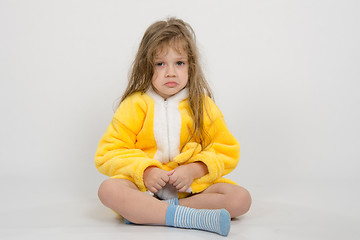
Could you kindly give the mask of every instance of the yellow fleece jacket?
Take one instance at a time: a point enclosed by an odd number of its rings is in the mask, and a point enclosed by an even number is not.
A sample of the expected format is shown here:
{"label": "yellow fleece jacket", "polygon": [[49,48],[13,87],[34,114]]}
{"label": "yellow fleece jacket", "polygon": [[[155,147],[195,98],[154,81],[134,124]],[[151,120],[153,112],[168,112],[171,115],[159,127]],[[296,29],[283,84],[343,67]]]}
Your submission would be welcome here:
{"label": "yellow fleece jacket", "polygon": [[212,141],[206,148],[202,149],[200,144],[192,139],[188,141],[194,127],[188,100],[188,91],[186,88],[175,95],[165,100],[150,89],[145,93],[135,93],[125,99],[120,105],[114,115],[112,121],[99,143],[95,156],[95,165],[100,172],[113,178],[120,178],[132,181],[143,192],[147,191],[143,178],[144,170],[150,166],[155,166],[167,171],[170,171],[181,165],[201,161],[207,166],[209,173],[201,178],[195,179],[191,186],[191,193],[198,193],[215,183],[223,182],[237,184],[223,176],[231,172],[238,164],[240,152],[239,143],[229,131],[226,126],[222,113],[210,98],[206,96],[206,110],[210,116],[204,115],[204,126]]}

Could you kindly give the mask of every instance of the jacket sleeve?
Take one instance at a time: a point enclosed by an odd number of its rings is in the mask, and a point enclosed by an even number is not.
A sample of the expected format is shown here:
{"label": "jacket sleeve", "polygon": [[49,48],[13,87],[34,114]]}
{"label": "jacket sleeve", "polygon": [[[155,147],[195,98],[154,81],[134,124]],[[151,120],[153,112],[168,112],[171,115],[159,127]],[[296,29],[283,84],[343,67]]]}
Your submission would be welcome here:
{"label": "jacket sleeve", "polygon": [[161,167],[161,163],[151,158],[144,152],[135,146],[137,135],[141,130],[146,114],[146,105],[144,101],[142,102],[135,98],[130,96],[129,99],[126,99],[121,103],[105,133],[100,140],[95,156],[95,166],[100,172],[108,176],[127,179],[135,183],[141,191],[147,191],[143,181],[143,173],[146,168],[150,166],[154,166]]}
{"label": "jacket sleeve", "polygon": [[201,151],[195,151],[195,154],[186,162],[189,163],[196,162],[200,161],[206,165],[208,169],[208,174],[194,181],[195,184],[207,184],[212,183],[223,176],[228,174],[235,169],[239,161],[240,153],[240,146],[238,142],[235,138],[230,132],[227,127],[222,114],[215,104],[209,98],[208,105],[210,109],[210,119],[206,129],[209,136],[211,140],[211,142],[205,149],[201,149]]}

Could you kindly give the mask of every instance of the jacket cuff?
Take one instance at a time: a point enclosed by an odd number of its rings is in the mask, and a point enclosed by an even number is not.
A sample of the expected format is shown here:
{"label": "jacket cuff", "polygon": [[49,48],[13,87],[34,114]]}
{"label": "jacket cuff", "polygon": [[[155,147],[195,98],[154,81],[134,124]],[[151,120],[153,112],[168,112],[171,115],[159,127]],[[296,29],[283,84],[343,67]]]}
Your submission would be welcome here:
{"label": "jacket cuff", "polygon": [[140,191],[145,192],[147,191],[147,189],[144,183],[143,176],[144,172],[148,167],[153,166],[161,168],[162,166],[160,162],[152,159],[147,160],[149,161],[140,161],[140,162],[135,171],[133,178],[134,179],[134,183],[136,184]]}
{"label": "jacket cuff", "polygon": [[209,173],[207,174],[202,177],[195,180],[198,184],[210,183],[214,181],[223,175],[223,173],[224,165],[222,161],[219,161],[215,153],[213,152],[204,151],[200,153],[191,158],[188,162],[189,163],[197,162],[201,162],[205,164],[207,166],[208,170]]}

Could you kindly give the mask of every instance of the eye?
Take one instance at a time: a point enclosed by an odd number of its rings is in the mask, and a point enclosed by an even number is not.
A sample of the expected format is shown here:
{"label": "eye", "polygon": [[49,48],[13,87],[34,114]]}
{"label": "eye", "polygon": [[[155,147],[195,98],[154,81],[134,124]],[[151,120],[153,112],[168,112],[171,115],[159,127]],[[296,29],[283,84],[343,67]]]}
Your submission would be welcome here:
{"label": "eye", "polygon": [[183,61],[178,61],[176,64],[179,66],[181,66],[185,64]]}
{"label": "eye", "polygon": [[155,63],[155,66],[164,66],[164,63],[162,62],[157,62],[159,63]]}

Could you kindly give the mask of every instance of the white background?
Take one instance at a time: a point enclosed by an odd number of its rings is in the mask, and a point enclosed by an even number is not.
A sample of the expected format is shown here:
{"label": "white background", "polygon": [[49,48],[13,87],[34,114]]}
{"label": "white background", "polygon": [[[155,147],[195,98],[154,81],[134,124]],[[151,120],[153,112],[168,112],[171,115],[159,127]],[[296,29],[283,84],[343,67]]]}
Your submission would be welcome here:
{"label": "white background", "polygon": [[[336,198],[337,212],[360,214],[358,203],[360,196],[357,186],[360,167],[360,30],[360,3],[356,1],[315,0],[295,1],[280,0],[246,1],[185,0],[181,1],[120,1],[72,0],[52,1],[0,0],[0,154],[1,208],[7,209],[0,216],[0,221],[13,227],[17,220],[8,220],[12,210],[26,208],[42,201],[49,204],[56,199],[80,199],[79,204],[95,201],[97,188],[104,178],[94,167],[94,154],[99,140],[111,120],[117,101],[126,86],[128,71],[144,31],[154,21],[176,16],[191,24],[196,32],[204,70],[215,95],[216,102],[224,114],[228,126],[241,145],[241,159],[238,167],[229,177],[250,190],[256,203],[268,197],[279,199],[291,188],[293,200],[306,199],[310,205],[314,196],[305,196],[290,186],[285,192],[275,187],[292,182],[306,194],[308,187],[320,186],[311,193],[320,194],[322,190],[328,189],[327,195],[316,202],[319,206]],[[257,223],[256,216],[267,209],[264,203],[263,209],[254,207],[253,224]],[[4,236],[14,236],[3,227]]]}

